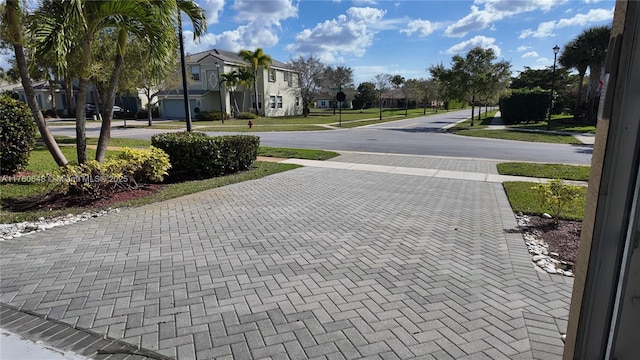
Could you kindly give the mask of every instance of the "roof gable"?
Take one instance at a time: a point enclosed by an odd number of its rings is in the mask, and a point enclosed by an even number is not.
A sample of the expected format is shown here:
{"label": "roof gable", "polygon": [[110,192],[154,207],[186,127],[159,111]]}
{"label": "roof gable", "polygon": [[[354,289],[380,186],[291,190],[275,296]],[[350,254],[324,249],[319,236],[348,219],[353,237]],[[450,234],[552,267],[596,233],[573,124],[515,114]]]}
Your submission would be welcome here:
{"label": "roof gable", "polygon": [[[218,49],[212,49],[201,52],[194,54],[188,54],[187,56],[188,62],[193,63],[201,63],[209,57],[212,57],[218,61],[228,64],[239,65],[245,65],[247,64],[237,53],[229,51]],[[270,67],[279,69],[295,71],[287,64],[274,59]]]}

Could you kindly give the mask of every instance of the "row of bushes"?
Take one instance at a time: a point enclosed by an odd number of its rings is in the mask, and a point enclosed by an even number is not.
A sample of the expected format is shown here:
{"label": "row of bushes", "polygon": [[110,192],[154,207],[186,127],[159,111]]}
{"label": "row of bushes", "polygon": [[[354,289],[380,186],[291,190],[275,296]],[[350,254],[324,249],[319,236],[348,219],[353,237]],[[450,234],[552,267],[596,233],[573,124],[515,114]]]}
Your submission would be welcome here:
{"label": "row of bushes", "polygon": [[[200,111],[196,113],[196,120],[203,121],[220,121],[222,116],[220,111]],[[249,112],[240,112],[234,117],[237,119],[256,119],[259,117],[255,113]],[[224,118],[225,120],[229,119],[230,115],[224,112]]]}
{"label": "row of bushes", "polygon": [[162,149],[169,155],[172,168],[170,175],[180,178],[187,177],[196,177],[203,178],[219,176],[240,171],[247,170],[256,159],[260,142],[259,137],[248,135],[211,137],[202,132],[178,132],[174,133],[155,134],[152,138],[152,146]]}
{"label": "row of bushes", "polygon": [[502,119],[505,124],[511,124],[529,122],[540,122],[546,119],[549,103],[549,91],[538,88],[529,89],[529,88],[511,90],[513,91],[506,97],[501,98],[499,104]]}

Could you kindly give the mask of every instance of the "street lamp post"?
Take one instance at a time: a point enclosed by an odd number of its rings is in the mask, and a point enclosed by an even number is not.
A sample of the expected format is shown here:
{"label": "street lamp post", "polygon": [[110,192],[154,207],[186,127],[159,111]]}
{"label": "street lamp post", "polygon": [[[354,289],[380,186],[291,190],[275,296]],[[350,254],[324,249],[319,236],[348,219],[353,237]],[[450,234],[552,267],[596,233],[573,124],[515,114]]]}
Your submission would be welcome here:
{"label": "street lamp post", "polygon": [[[182,27],[181,14],[180,10],[178,10],[178,31],[180,51],[181,68],[183,92],[185,112],[185,119],[188,133],[192,131],[192,126],[189,99],[188,85],[186,77],[186,69],[184,51],[184,44]],[[152,111],[149,108],[148,111]]]}
{"label": "street lamp post", "polygon": [[550,130],[551,113],[553,104],[553,96],[555,77],[556,63],[557,55],[560,49],[557,45],[553,47],[554,57],[553,69],[552,74],[552,79],[550,95],[549,100],[548,116],[547,123],[547,130]]}
{"label": "street lamp post", "polygon": [[217,70],[218,86],[220,101],[220,105],[221,119],[223,125],[224,123],[224,114],[223,101],[221,84],[220,73],[220,65],[216,60],[215,65],[215,66]]}

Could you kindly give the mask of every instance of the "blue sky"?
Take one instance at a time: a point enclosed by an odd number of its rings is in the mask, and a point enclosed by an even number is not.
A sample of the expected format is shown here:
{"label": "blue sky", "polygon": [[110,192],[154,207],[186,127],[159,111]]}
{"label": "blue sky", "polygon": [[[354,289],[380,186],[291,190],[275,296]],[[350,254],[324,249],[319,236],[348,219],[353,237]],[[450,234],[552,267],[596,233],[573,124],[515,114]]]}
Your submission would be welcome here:
{"label": "blue sky", "polygon": [[[440,63],[449,64],[454,53],[464,54],[474,46],[492,47],[500,59],[511,61],[514,74],[526,67],[542,68],[553,65],[553,48],[556,44],[561,47],[587,27],[611,24],[615,0],[477,0],[473,1],[453,0],[276,0],[196,0],[206,11],[208,19],[208,33],[194,43],[190,23],[185,23],[186,51],[192,53],[217,48],[233,51],[261,47],[275,59],[286,62],[299,56],[315,55],[327,64],[348,66],[354,70],[356,87],[361,81],[371,81],[377,73],[399,74],[407,78],[429,78],[427,67]],[[12,54],[0,55],[0,66],[7,67],[6,59]]]}
{"label": "blue sky", "polygon": [[587,27],[611,24],[615,2],[611,0],[479,0],[472,1],[388,0],[197,0],[208,14],[208,34],[194,43],[188,24],[185,25],[186,51],[193,53],[214,48],[236,51],[261,47],[275,59],[286,62],[292,58],[312,54],[328,64],[348,66],[354,70],[356,84],[371,80],[378,73],[400,74],[406,78],[428,78],[429,74],[426,70],[430,65],[442,63],[448,65],[453,54],[464,54],[473,47],[493,48],[500,58],[511,62],[514,73],[526,67],[541,68],[553,65],[553,48],[556,44],[561,47]]}

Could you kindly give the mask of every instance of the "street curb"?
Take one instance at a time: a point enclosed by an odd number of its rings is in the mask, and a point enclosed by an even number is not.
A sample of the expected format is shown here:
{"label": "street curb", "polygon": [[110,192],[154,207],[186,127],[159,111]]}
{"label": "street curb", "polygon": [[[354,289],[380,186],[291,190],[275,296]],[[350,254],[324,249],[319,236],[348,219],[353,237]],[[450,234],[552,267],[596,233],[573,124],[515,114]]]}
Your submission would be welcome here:
{"label": "street curb", "polygon": [[78,328],[64,322],[49,318],[31,311],[17,308],[8,304],[0,303],[0,323],[2,328],[24,337],[34,342],[41,342],[52,348],[71,352],[94,359],[101,359],[118,354],[129,359],[147,359],[168,360],[173,358],[158,353],[154,351],[136,347],[126,342],[108,337],[86,329]]}

